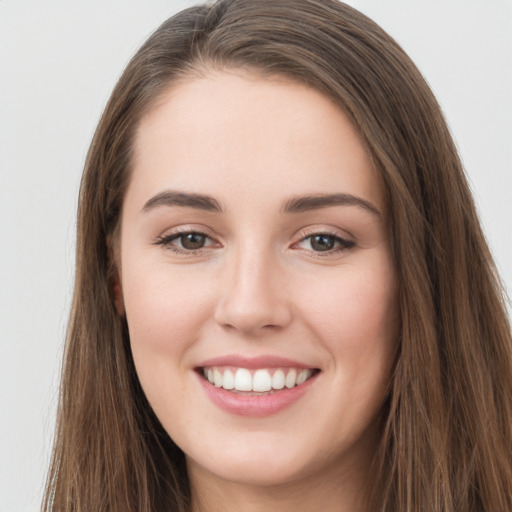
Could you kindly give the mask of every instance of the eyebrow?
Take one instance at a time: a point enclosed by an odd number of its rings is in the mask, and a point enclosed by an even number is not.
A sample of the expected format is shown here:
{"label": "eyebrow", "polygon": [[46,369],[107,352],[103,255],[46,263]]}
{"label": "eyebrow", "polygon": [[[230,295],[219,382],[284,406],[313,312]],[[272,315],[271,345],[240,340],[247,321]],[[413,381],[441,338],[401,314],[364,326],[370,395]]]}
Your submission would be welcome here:
{"label": "eyebrow", "polygon": [[343,193],[339,193],[335,194],[322,194],[303,196],[290,199],[285,204],[283,209],[285,213],[298,213],[336,206],[358,206],[380,217],[382,215],[377,208],[370,202],[354,195]]}
{"label": "eyebrow", "polygon": [[[283,208],[283,213],[300,213],[325,208],[336,206],[358,206],[378,216],[381,216],[379,210],[370,202],[354,195],[343,193],[336,194],[320,194],[301,196],[289,199],[285,204]],[[167,190],[157,194],[149,199],[144,205],[142,211],[147,212],[162,206],[176,206],[187,207],[206,211],[219,213],[224,211],[221,205],[215,198],[202,194],[181,192],[179,191]]]}
{"label": "eyebrow", "polygon": [[179,206],[193,208],[211,212],[222,212],[223,210],[219,202],[215,199],[213,197],[201,194],[180,192],[178,191],[167,190],[157,194],[149,199],[144,205],[142,211],[147,212],[161,206]]}

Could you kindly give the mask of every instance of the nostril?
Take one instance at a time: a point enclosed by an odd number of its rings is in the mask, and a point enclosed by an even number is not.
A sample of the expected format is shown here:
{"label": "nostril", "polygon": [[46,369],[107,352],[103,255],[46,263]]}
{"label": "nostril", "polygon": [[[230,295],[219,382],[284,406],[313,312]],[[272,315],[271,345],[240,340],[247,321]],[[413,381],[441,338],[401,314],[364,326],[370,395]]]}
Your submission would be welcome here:
{"label": "nostril", "polygon": [[287,311],[284,304],[279,305],[275,304],[267,307],[244,307],[240,304],[236,305],[224,304],[219,307],[215,317],[218,324],[228,331],[237,331],[243,334],[252,335],[258,333],[265,333],[281,329],[287,325],[291,319],[291,314]]}
{"label": "nostril", "polygon": [[290,301],[291,297],[280,284],[279,276],[283,274],[282,269],[278,268],[268,251],[259,251],[253,247],[244,249],[240,248],[236,255],[236,260],[230,262],[230,266],[225,268],[229,275],[225,276],[219,295],[214,316],[215,321],[225,329],[242,333],[248,335],[272,331],[286,326],[291,319]]}

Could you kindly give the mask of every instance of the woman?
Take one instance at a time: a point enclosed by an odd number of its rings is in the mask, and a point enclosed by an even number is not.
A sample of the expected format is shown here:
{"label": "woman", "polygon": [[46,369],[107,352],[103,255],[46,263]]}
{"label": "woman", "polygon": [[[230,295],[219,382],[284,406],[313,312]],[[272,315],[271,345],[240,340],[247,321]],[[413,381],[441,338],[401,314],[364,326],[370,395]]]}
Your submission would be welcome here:
{"label": "woman", "polygon": [[220,0],[212,5],[188,9],[165,22],[135,55],[115,88],[92,142],[82,183],[78,221],[77,274],[65,361],[56,441],[45,510],[261,510],[504,511],[512,509],[512,341],[500,289],[458,157],[438,105],[416,68],[393,40],[362,14],[334,0]]}

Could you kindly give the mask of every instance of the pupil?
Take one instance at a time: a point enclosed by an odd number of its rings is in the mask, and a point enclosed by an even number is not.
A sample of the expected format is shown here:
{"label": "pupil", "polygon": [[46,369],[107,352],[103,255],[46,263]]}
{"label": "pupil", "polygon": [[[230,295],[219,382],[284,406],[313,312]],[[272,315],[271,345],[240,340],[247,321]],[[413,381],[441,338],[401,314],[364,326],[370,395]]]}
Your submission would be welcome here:
{"label": "pupil", "polygon": [[195,249],[199,249],[203,247],[205,242],[205,235],[197,233],[188,233],[190,234],[183,235],[181,240],[182,246],[186,249],[194,250]]}
{"label": "pupil", "polygon": [[316,251],[326,251],[331,250],[334,246],[334,237],[327,235],[314,235],[311,240],[311,244],[312,248]]}

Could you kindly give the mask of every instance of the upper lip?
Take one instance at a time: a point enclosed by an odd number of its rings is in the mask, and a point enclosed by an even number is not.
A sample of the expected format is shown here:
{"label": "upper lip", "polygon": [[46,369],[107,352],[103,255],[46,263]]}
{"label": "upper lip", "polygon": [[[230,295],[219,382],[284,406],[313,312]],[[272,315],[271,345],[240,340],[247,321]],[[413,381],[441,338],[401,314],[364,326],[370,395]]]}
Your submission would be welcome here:
{"label": "upper lip", "polygon": [[302,363],[291,359],[273,355],[266,355],[251,357],[231,354],[229,355],[220,356],[208,359],[199,363],[197,366],[201,368],[219,366],[229,366],[248,369],[269,368],[284,368],[288,367],[293,368],[310,369],[315,367],[311,365]]}

